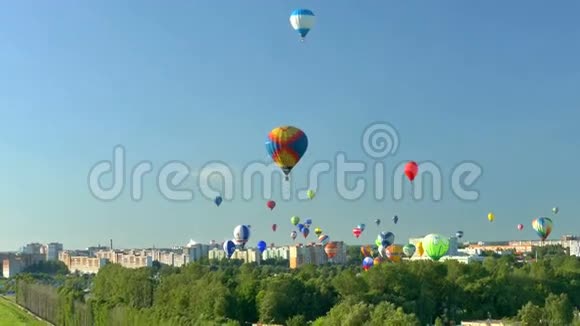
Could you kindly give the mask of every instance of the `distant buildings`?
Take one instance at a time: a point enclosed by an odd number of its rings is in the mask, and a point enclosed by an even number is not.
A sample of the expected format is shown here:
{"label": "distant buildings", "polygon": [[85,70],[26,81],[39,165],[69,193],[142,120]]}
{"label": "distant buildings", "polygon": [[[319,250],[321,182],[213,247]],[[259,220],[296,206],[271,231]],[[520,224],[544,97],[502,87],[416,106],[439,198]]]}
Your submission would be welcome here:
{"label": "distant buildings", "polygon": [[59,259],[59,255],[63,250],[63,244],[54,242],[50,243],[49,243],[45,246],[46,258],[47,261],[58,261]]}
{"label": "distant buildings", "polygon": [[290,259],[290,251],[288,246],[284,246],[282,247],[271,247],[266,249],[262,254],[262,259],[265,260],[271,259],[288,260]]}
{"label": "distant buildings", "polygon": [[[262,261],[262,257],[257,249],[251,248],[242,250],[236,249],[236,250],[230,259],[237,259],[242,260],[246,263],[259,263]],[[225,252],[221,249],[215,248],[209,251],[209,260],[221,260],[227,258]]]}
{"label": "distant buildings", "polygon": [[0,253],[0,260],[2,263],[2,277],[12,277],[21,272],[27,267],[43,261],[54,261],[58,260],[58,253],[63,250],[63,245],[59,243],[50,243],[45,245],[38,243],[30,243],[21,248],[21,252],[14,252]]}
{"label": "distant buildings", "polygon": [[305,245],[300,244],[289,247],[289,267],[292,269],[298,268],[304,265],[310,264],[317,265],[322,265],[329,262],[338,264],[342,264],[346,263],[346,245],[341,241],[336,241],[337,249],[336,255],[331,259],[329,259],[322,244],[318,243],[313,243]]}

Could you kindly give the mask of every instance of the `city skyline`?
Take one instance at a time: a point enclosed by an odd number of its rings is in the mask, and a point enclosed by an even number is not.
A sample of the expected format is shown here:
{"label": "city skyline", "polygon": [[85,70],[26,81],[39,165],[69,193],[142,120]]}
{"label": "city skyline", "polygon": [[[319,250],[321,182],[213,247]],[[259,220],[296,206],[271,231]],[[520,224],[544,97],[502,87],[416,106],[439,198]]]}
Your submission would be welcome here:
{"label": "city skyline", "polygon": [[[575,14],[580,8],[576,2],[550,6],[521,0],[505,3],[365,3],[355,8],[347,1],[311,5],[318,22],[304,43],[299,41],[287,18],[296,4],[261,1],[252,20],[239,13],[249,8],[245,3],[220,4],[208,2],[133,5],[111,1],[73,4],[11,3],[3,7],[0,52],[0,149],[4,157],[0,174],[0,222],[5,232],[0,239],[0,250],[16,250],[26,239],[47,242],[57,239],[73,249],[114,239],[116,247],[170,247],[179,239],[207,242],[231,239],[235,225],[252,224],[251,242],[288,243],[292,215],[310,219],[333,239],[350,239],[352,227],[365,222],[370,243],[379,231],[391,231],[401,240],[417,234],[465,232],[464,240],[535,239],[530,222],[541,215],[554,218],[554,228],[549,240],[580,231],[578,191],[580,171],[572,167],[580,158],[580,142],[575,132],[580,115],[579,73],[580,31]],[[376,199],[374,170],[363,173],[368,189],[351,201],[339,185],[355,188],[356,174],[342,179],[334,172],[320,175],[314,200],[284,200],[280,181],[273,181],[271,198],[279,203],[274,210],[268,210],[261,186],[240,189],[244,169],[253,162],[269,163],[264,143],[270,130],[280,125],[295,125],[308,134],[309,149],[290,175],[296,189],[312,187],[310,172],[322,162],[335,162],[341,152],[348,161],[364,162],[369,168],[384,163],[384,199]],[[91,191],[91,171],[99,162],[112,161],[116,145],[126,149],[125,187],[114,201],[99,200]],[[232,169],[236,181],[231,198],[218,207],[201,191],[199,181],[206,164],[219,161]],[[192,201],[167,200],[157,182],[159,173],[168,162],[186,162],[191,176],[177,189],[192,189]],[[441,172],[439,187],[426,174],[422,200],[411,199],[408,181],[398,188],[395,170],[410,159]],[[371,155],[361,142],[368,127],[384,121],[396,131],[397,139],[389,156]],[[456,168],[467,161],[482,172],[465,190],[478,192],[477,199],[465,199],[455,187]],[[144,175],[139,200],[133,199],[131,169],[143,162],[151,163],[152,171]],[[109,173],[100,179],[104,188],[116,184]],[[380,228],[373,228],[376,217],[384,220]],[[486,218],[490,211],[497,216],[492,224]],[[401,220],[395,225],[389,221],[396,214]],[[561,209],[556,216],[550,212],[555,205]],[[440,190],[440,201],[432,198]],[[277,233],[269,228],[278,223]]]}

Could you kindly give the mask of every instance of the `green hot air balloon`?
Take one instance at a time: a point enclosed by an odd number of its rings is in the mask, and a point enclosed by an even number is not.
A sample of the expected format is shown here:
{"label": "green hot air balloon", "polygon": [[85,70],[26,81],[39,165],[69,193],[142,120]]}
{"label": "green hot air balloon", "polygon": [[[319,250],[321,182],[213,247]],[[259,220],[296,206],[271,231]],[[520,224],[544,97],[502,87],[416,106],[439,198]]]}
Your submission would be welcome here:
{"label": "green hot air balloon", "polygon": [[411,257],[415,253],[416,249],[415,245],[414,245],[410,243],[408,244],[406,244],[403,248],[403,252],[407,257]]}
{"label": "green hot air balloon", "polygon": [[437,261],[447,253],[449,248],[449,239],[443,235],[437,234],[430,234],[424,237],[422,242],[425,252],[432,260]]}
{"label": "green hot air balloon", "polygon": [[290,220],[293,225],[295,226],[300,222],[300,218],[297,216],[292,216]]}

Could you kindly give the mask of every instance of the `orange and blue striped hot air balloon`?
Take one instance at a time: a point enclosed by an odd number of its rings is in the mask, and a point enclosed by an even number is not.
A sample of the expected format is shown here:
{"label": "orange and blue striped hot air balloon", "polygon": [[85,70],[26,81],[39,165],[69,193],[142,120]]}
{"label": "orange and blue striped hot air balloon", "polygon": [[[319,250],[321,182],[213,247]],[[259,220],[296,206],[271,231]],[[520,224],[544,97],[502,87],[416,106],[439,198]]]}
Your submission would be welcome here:
{"label": "orange and blue striped hot air balloon", "polygon": [[540,217],[535,219],[532,221],[532,226],[535,231],[537,234],[541,239],[543,242],[549,236],[552,230],[553,224],[552,220],[550,218],[544,217]]}
{"label": "orange and blue striped hot air balloon", "polygon": [[268,153],[276,164],[280,167],[285,175],[285,179],[288,180],[288,176],[292,169],[294,168],[306,151],[308,146],[308,139],[305,133],[301,130],[292,126],[281,126],[273,129],[269,134],[265,144]]}

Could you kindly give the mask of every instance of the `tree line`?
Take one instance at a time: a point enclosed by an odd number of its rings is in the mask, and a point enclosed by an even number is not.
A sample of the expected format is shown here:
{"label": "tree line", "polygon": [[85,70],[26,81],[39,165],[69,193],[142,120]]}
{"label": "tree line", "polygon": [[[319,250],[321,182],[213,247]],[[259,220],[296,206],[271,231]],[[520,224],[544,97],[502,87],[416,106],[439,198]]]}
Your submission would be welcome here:
{"label": "tree line", "polygon": [[512,255],[486,257],[482,263],[463,264],[453,261],[438,262],[426,261],[404,261],[400,263],[383,263],[373,266],[367,273],[360,268],[361,256],[356,256],[354,249],[350,250],[351,263],[346,265],[305,266],[296,270],[291,270],[275,261],[259,265],[242,263],[236,260],[216,262],[203,261],[178,268],[157,264],[150,268],[127,269],[115,264],[107,264],[95,276],[77,275],[58,276],[58,282],[32,274],[20,277],[17,288],[17,299],[20,304],[57,325],[242,325],[254,322],[289,325],[405,325],[457,325],[463,320],[499,319],[518,321],[523,325],[580,325],[580,321],[574,316],[580,306],[580,259],[566,255],[561,249],[546,248],[537,262],[523,263]]}

